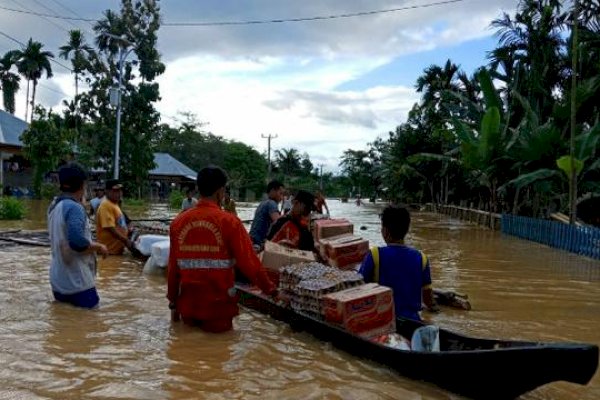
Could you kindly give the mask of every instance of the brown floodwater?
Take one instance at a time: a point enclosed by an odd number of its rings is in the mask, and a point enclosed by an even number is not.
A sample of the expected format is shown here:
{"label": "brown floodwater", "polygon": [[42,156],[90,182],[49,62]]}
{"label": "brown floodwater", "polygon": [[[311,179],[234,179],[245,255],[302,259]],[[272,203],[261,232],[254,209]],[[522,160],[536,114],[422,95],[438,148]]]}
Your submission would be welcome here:
{"label": "brown floodwater", "polygon": [[[97,285],[101,298],[101,306],[92,312],[53,302],[48,280],[49,249],[0,244],[0,399],[61,399],[65,398],[192,399],[456,399],[460,397],[425,383],[407,379],[380,365],[356,358],[306,334],[293,332],[284,324],[252,311],[245,310],[234,320],[235,331],[218,336],[169,322],[164,276],[142,274],[142,265],[125,258],[113,257],[100,261]],[[409,242],[427,253],[431,259],[435,286],[467,293],[474,308],[469,312],[446,310],[429,318],[443,327],[474,336],[517,339],[600,343],[600,262],[587,259],[530,242],[512,238],[439,215],[415,212]],[[376,208],[330,201],[331,215],[347,217],[355,223],[356,231],[377,244],[381,243]],[[524,395],[522,399],[600,399],[600,377],[597,373],[588,387],[556,382]],[[0,222],[0,229],[15,228],[35,229],[45,227],[45,204],[30,203],[30,220],[18,222]],[[166,208],[153,206],[150,210],[128,210],[136,217],[170,215]],[[239,205],[240,216],[244,219],[252,217],[252,206]]]}

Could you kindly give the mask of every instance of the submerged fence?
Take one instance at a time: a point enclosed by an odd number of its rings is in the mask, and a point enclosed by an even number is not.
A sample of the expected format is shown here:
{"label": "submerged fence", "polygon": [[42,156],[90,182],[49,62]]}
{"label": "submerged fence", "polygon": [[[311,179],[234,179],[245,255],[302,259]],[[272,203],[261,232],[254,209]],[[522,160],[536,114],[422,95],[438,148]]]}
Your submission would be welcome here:
{"label": "submerged fence", "polygon": [[555,221],[537,219],[526,217],[503,214],[502,217],[501,229],[502,233],[537,242],[553,247],[597,259],[600,259],[600,229],[586,226],[574,226]]}

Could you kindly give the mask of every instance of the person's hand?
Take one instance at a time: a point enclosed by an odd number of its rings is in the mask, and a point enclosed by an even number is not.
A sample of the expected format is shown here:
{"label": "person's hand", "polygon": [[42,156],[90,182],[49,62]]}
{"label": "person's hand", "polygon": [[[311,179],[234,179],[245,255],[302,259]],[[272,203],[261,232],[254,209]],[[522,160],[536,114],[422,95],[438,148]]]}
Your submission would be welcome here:
{"label": "person's hand", "polygon": [[174,322],[178,322],[180,319],[180,315],[177,310],[176,308],[176,304],[172,302],[170,303],[169,304],[169,308],[171,312],[171,321]]}
{"label": "person's hand", "polygon": [[102,256],[104,258],[106,258],[109,254],[107,247],[103,244],[99,243],[95,243],[96,252]]}
{"label": "person's hand", "polygon": [[438,304],[432,304],[431,306],[427,307],[427,311],[428,311],[432,313],[439,313],[441,310]]}
{"label": "person's hand", "polygon": [[126,246],[130,251],[133,249],[135,249],[133,240],[127,239]]}
{"label": "person's hand", "polygon": [[289,298],[284,294],[283,294],[278,290],[274,290],[276,291],[271,294],[271,299],[277,304],[282,306],[286,306],[289,302]]}
{"label": "person's hand", "polygon": [[276,243],[279,245],[290,248],[294,248],[295,247],[294,244],[291,240],[284,239]]}

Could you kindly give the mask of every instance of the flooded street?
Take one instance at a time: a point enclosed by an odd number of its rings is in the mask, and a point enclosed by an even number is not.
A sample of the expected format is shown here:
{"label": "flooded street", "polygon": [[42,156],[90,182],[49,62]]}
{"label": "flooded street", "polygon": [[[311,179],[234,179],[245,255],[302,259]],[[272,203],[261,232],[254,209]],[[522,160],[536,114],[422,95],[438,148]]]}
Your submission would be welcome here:
{"label": "flooded street", "polygon": [[[313,338],[310,334],[293,332],[284,324],[252,311],[243,310],[234,322],[236,331],[222,335],[208,334],[179,324],[171,326],[167,307],[165,277],[142,274],[142,264],[125,258],[113,257],[100,261],[97,285],[101,299],[100,308],[89,312],[54,302],[48,280],[49,249],[0,244],[0,305],[0,399],[122,398],[127,399],[167,399],[457,399],[461,398],[430,385],[404,378],[384,367],[355,358]],[[471,311],[448,310],[429,317],[442,327],[473,336],[534,340],[586,342],[600,344],[600,263],[530,242],[512,238],[441,215],[414,212],[412,229],[408,242],[428,254],[431,261],[434,286],[468,294],[473,307]],[[369,239],[372,244],[382,244],[377,208],[329,201],[332,217],[348,217],[355,225],[355,232]],[[587,387],[556,382],[526,395],[522,399],[600,399],[600,377],[598,373]],[[45,228],[44,207],[38,206],[27,222],[0,222],[0,228]],[[170,216],[166,209],[156,207],[151,210],[131,210],[132,217],[150,218]],[[241,219],[252,218],[253,208],[238,205]]]}

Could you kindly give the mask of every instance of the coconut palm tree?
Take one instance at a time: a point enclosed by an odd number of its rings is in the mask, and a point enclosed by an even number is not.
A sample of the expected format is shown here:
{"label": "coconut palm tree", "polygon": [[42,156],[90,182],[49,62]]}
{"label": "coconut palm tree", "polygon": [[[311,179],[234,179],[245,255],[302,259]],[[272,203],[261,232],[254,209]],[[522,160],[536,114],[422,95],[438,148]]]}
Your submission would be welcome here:
{"label": "coconut palm tree", "polygon": [[276,165],[286,176],[290,176],[298,172],[301,168],[301,157],[297,149],[293,148],[286,149],[284,148],[275,152]]}
{"label": "coconut palm tree", "polygon": [[[23,50],[19,50],[15,51],[16,63],[19,73],[27,79],[27,99],[29,102],[29,85],[31,81],[33,84],[31,99],[31,114],[32,116],[35,103],[36,88],[39,80],[45,72],[47,79],[53,76],[50,59],[54,58],[53,53],[46,51],[42,51],[43,45],[42,43],[34,41],[30,38],[26,46]],[[27,117],[29,103],[26,103],[26,121]]]}
{"label": "coconut palm tree", "polygon": [[535,111],[543,117],[550,116],[554,102],[552,90],[557,89],[562,80],[565,64],[562,54],[565,45],[565,41],[563,33],[568,15],[562,11],[563,3],[559,0],[525,0],[520,2],[517,14],[513,17],[506,14],[492,22],[492,27],[497,29],[500,46],[490,54],[491,66],[495,68],[500,64],[508,75],[523,71],[525,76],[519,76],[517,81],[518,87],[512,87],[525,95],[530,101]]}
{"label": "coconut palm tree", "polygon": [[15,111],[15,96],[19,89],[20,76],[10,71],[15,63],[15,55],[14,51],[9,51],[0,58],[0,87],[3,93],[3,105],[5,110],[13,115]]}
{"label": "coconut palm tree", "polygon": [[93,48],[87,44],[81,30],[69,30],[69,40],[67,44],[59,48],[60,51],[59,56],[66,60],[71,59],[73,69],[72,70],[75,77],[75,104],[77,104],[78,90],[79,75],[85,70],[88,63],[89,56],[94,54]]}
{"label": "coconut palm tree", "polygon": [[423,74],[417,80],[415,87],[418,93],[423,93],[423,106],[438,110],[444,91],[458,91],[459,87],[456,81],[459,70],[459,66],[451,62],[451,60],[447,60],[446,64],[442,67],[437,65],[432,65],[424,70]]}

